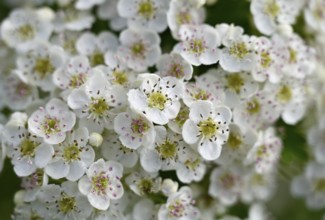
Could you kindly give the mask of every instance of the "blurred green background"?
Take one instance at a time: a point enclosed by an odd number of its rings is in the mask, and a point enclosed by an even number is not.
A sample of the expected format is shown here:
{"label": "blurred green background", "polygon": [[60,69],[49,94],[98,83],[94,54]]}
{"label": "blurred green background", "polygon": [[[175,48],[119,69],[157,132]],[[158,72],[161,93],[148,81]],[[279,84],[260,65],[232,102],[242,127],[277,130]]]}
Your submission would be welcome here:
{"label": "blurred green background", "polygon": [[[272,200],[266,205],[269,210],[277,220],[320,220],[325,211],[311,211],[306,208],[303,199],[295,199],[290,196],[289,186],[291,178],[303,171],[304,165],[308,159],[307,147],[304,139],[300,131],[300,126],[290,127],[280,122],[278,123],[284,142],[284,151],[280,162],[278,183],[278,189]],[[249,2],[246,0],[219,0],[217,4],[208,7],[207,18],[207,23],[213,25],[224,22],[242,26],[247,34],[260,35],[254,26],[249,9]],[[0,220],[5,220],[9,219],[14,207],[13,200],[14,193],[19,189],[20,181],[14,174],[9,160],[7,160],[4,169],[0,175]],[[244,204],[239,204],[230,209],[230,213],[243,218],[247,217],[247,208]],[[172,41],[168,32],[162,35],[163,46],[165,50],[172,49]],[[0,18],[1,20],[7,16],[10,11],[4,4],[4,0],[0,0]],[[300,17],[295,29],[300,35],[305,36],[303,29],[303,19]],[[97,22],[94,27],[96,32],[106,27],[106,22]],[[202,73],[206,68],[195,68],[196,73]]]}

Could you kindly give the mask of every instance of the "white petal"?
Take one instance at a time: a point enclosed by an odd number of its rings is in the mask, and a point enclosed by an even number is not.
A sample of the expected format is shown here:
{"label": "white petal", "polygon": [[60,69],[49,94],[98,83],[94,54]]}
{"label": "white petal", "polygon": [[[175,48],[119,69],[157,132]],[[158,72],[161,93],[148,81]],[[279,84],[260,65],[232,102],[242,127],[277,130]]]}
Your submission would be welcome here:
{"label": "white petal", "polygon": [[78,185],[79,190],[83,195],[87,195],[91,192],[92,184],[90,180],[87,176],[84,176],[79,180]]}
{"label": "white petal", "polygon": [[83,162],[79,161],[75,161],[70,164],[70,167],[69,172],[66,177],[66,178],[71,181],[76,181],[80,178],[82,177],[82,176],[85,172],[85,166]]}
{"label": "white petal", "polygon": [[51,159],[53,154],[54,154],[54,151],[52,146],[48,144],[44,143],[43,143],[37,147],[35,154],[35,164],[40,168],[42,168],[46,166]]}
{"label": "white petal", "polygon": [[199,130],[197,126],[194,122],[189,119],[184,123],[182,131],[182,135],[184,139],[185,142],[189,144],[193,144],[197,142],[199,138],[198,136],[199,132]]}
{"label": "white petal", "polygon": [[47,165],[45,168],[45,172],[51,177],[55,179],[59,179],[67,176],[67,175],[69,171],[69,167],[63,160],[59,160],[57,161],[56,161]]}
{"label": "white petal", "polygon": [[198,147],[198,151],[202,157],[206,160],[213,160],[218,159],[221,153],[222,147],[220,146],[215,142],[213,142],[207,139],[202,139]]}
{"label": "white petal", "polygon": [[101,210],[107,210],[109,208],[110,202],[110,198],[106,195],[99,195],[91,193],[90,192],[87,196],[89,203],[95,208]]}

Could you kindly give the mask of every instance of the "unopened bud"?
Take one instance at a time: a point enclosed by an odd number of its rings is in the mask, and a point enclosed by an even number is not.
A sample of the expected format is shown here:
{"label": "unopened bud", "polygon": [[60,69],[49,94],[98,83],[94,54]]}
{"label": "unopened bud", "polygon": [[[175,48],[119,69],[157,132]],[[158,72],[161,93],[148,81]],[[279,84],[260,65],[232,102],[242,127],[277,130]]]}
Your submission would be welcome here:
{"label": "unopened bud", "polygon": [[102,142],[103,142],[103,138],[101,134],[94,132],[90,134],[89,143],[91,145],[94,147],[97,147],[101,146]]}

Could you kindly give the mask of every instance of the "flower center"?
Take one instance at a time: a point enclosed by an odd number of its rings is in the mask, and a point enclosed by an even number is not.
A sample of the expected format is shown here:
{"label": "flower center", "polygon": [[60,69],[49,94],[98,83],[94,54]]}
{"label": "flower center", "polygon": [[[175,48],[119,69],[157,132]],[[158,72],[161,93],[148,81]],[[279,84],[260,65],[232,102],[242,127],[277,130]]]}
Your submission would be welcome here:
{"label": "flower center", "polygon": [[138,182],[138,187],[140,190],[142,195],[143,194],[148,194],[152,192],[153,184],[152,180],[150,179],[141,179],[139,183]]}
{"label": "flower center", "polygon": [[251,180],[251,183],[254,185],[261,185],[265,184],[265,180],[263,176],[264,175],[258,174],[254,174]]}
{"label": "flower center", "polygon": [[32,213],[30,217],[30,220],[44,220],[44,219],[35,213]]}
{"label": "flower center", "polygon": [[107,188],[109,185],[109,177],[103,172],[101,172],[97,175],[92,177],[92,187],[93,191],[97,193],[98,194],[106,194],[105,192]]}
{"label": "flower center", "polygon": [[78,53],[75,46],[76,42],[77,41],[73,40],[69,39],[71,40],[66,40],[64,43],[63,47],[64,49],[72,54],[76,54]]}
{"label": "flower center", "polygon": [[177,149],[177,142],[171,142],[170,140],[166,139],[166,141],[160,145],[156,147],[156,149],[160,155],[162,159],[172,159],[176,157]]}
{"label": "flower center", "polygon": [[325,178],[321,179],[318,179],[315,183],[315,190],[319,192],[325,192]]}
{"label": "flower center", "polygon": [[277,99],[282,102],[286,103],[291,100],[292,96],[292,92],[289,86],[285,85],[284,86],[283,85],[279,91],[278,91],[277,95]]}
{"label": "flower center", "polygon": [[265,9],[265,13],[274,18],[275,17],[279,14],[280,10],[280,8],[278,4],[277,4],[275,0],[271,0],[266,6]]}
{"label": "flower center", "polygon": [[244,42],[240,42],[238,43],[234,43],[230,48],[229,53],[234,56],[240,59],[243,59],[249,52],[249,51],[245,43]]}
{"label": "flower center", "polygon": [[289,50],[289,62],[292,63],[296,63],[297,61],[297,54],[296,50],[295,50],[291,48],[287,49]]}
{"label": "flower center", "polygon": [[272,60],[269,54],[270,53],[268,53],[264,51],[261,53],[261,60],[260,62],[262,67],[265,68],[269,67],[271,64]]}
{"label": "flower center", "polygon": [[22,82],[21,82],[16,86],[15,93],[18,94],[20,96],[29,96],[27,95],[31,94],[32,88],[28,85]]}
{"label": "flower center", "polygon": [[202,135],[207,138],[210,138],[215,135],[215,134],[217,130],[217,126],[215,122],[210,118],[207,119],[207,120],[199,122],[198,126],[199,128],[199,130]]}
{"label": "flower center", "polygon": [[185,211],[185,207],[179,199],[177,200],[170,205],[168,207],[168,216],[171,217],[181,217],[183,216]]}
{"label": "flower center", "polygon": [[237,93],[238,94],[239,94],[241,90],[243,85],[244,85],[244,81],[242,77],[241,78],[240,73],[235,73],[233,74],[227,75],[226,77],[227,81],[227,85],[229,89],[231,89]]}
{"label": "flower center", "polygon": [[195,93],[193,97],[197,100],[208,100],[209,96],[209,95],[205,90],[201,89],[199,89],[199,90],[196,94]]}
{"label": "flower center", "polygon": [[153,4],[150,0],[146,0],[148,1],[143,1],[139,3],[138,8],[138,14],[142,16],[144,18],[150,20],[148,19],[152,18],[155,12],[155,8]]}
{"label": "flower center", "polygon": [[34,157],[35,155],[35,150],[38,145],[38,144],[33,141],[32,141],[28,139],[25,139],[21,142],[20,147],[20,151],[23,156],[27,156]]}
{"label": "flower center", "polygon": [[43,184],[43,180],[44,172],[42,169],[37,169],[34,173],[24,178],[23,178],[22,182],[21,187],[27,190],[28,189],[32,189]]}
{"label": "flower center", "polygon": [[131,125],[131,129],[134,133],[142,135],[149,129],[149,127],[145,120],[143,118],[139,117],[140,118],[134,119],[132,120]]}
{"label": "flower center", "polygon": [[34,28],[31,25],[27,24],[25,25],[21,25],[23,26],[19,27],[18,31],[19,35],[22,40],[28,40],[34,38],[35,34]]}
{"label": "flower center", "polygon": [[178,78],[178,79],[183,77],[184,75],[184,69],[182,65],[181,67],[181,65],[177,63],[173,63],[170,68],[168,72],[168,75],[171,76]]}
{"label": "flower center", "polygon": [[79,157],[80,151],[80,150],[76,144],[72,144],[74,145],[69,146],[64,149],[63,156],[64,157],[66,161],[74,161],[80,159]]}
{"label": "flower center", "polygon": [[229,173],[227,173],[223,174],[221,177],[220,175],[220,180],[223,187],[223,188],[228,189],[230,189],[234,187],[235,185],[235,180],[234,176]]}
{"label": "flower center", "polygon": [[123,71],[115,71],[112,73],[114,77],[114,81],[115,83],[120,85],[124,85],[128,83],[128,79],[127,74]]}
{"label": "flower center", "polygon": [[267,147],[264,145],[260,145],[262,146],[259,146],[256,152],[257,159],[258,157],[259,159],[267,157],[269,155],[268,152]]}
{"label": "flower center", "polygon": [[197,170],[196,169],[200,164],[201,160],[198,158],[194,160],[189,160],[189,159],[184,162],[186,163],[184,163],[187,168],[193,171]]}
{"label": "flower center", "polygon": [[229,137],[227,142],[227,146],[231,148],[232,150],[236,150],[237,149],[241,146],[242,142],[242,140],[241,136],[235,133],[231,132],[230,131]]}
{"label": "flower center", "polygon": [[247,103],[246,108],[247,112],[251,115],[258,114],[260,112],[261,108],[260,104],[258,100],[254,98],[254,99]]}
{"label": "flower center", "polygon": [[58,119],[49,117],[50,118],[48,118],[44,121],[43,126],[42,126],[45,133],[48,134],[58,133],[60,131],[59,126],[59,121]]}
{"label": "flower center", "polygon": [[59,209],[61,212],[66,214],[74,210],[75,210],[76,206],[76,201],[74,197],[69,197],[65,195],[63,195],[63,196],[58,203],[59,207]]}
{"label": "flower center", "polygon": [[182,12],[178,14],[176,18],[177,24],[179,25],[186,24],[190,24],[192,19],[191,14],[187,12]]}
{"label": "flower center", "polygon": [[87,75],[83,73],[77,75],[73,75],[70,80],[69,85],[72,88],[77,88],[84,84],[85,83],[87,79]]}
{"label": "flower center", "polygon": [[190,43],[190,51],[193,53],[198,54],[202,54],[205,50],[205,44],[203,40],[201,39],[193,39]]}
{"label": "flower center", "polygon": [[91,55],[90,60],[92,66],[104,65],[105,63],[105,59],[103,53],[102,53],[98,51],[95,52]]}
{"label": "flower center", "polygon": [[189,109],[187,107],[183,107],[179,112],[176,118],[175,117],[175,122],[176,122],[178,126],[182,127],[187,119],[188,119],[189,113]]}
{"label": "flower center", "polygon": [[146,49],[144,44],[141,42],[136,42],[138,43],[134,43],[131,48],[131,53],[132,51],[133,56],[143,58],[145,57],[145,53]]}
{"label": "flower center", "polygon": [[156,108],[160,110],[164,110],[166,102],[167,102],[167,97],[160,92],[154,92],[150,94],[147,100],[148,102],[149,107],[152,108]]}
{"label": "flower center", "polygon": [[108,111],[110,107],[109,106],[104,98],[96,98],[98,99],[92,98],[92,102],[90,106],[89,111],[97,116],[101,117]]}
{"label": "flower center", "polygon": [[34,67],[33,71],[39,74],[41,78],[43,78],[48,74],[53,72],[55,68],[53,66],[49,58],[39,58],[41,59],[37,59]]}

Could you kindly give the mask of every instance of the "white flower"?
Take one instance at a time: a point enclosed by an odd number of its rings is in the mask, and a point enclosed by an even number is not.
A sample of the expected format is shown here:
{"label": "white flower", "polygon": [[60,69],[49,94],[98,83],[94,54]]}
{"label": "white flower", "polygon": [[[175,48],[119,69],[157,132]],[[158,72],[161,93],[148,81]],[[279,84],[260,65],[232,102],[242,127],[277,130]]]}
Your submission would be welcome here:
{"label": "white flower", "polygon": [[171,29],[172,34],[175,39],[179,39],[179,34],[178,36],[179,30],[181,25],[188,24],[197,25],[202,24],[205,18],[205,12],[204,8],[200,7],[195,7],[190,1],[186,0],[171,0],[169,9],[167,13],[167,21],[170,31]]}
{"label": "white flower", "polygon": [[234,124],[230,124],[229,127],[230,131],[229,136],[227,141],[223,147],[223,151],[220,158],[215,162],[219,163],[223,165],[228,165],[236,163],[243,164],[243,157],[244,159],[251,148],[255,143],[257,139],[257,136],[254,131],[248,129],[245,133],[238,125]]}
{"label": "white flower", "polygon": [[95,20],[94,16],[89,12],[91,11],[84,10],[80,11],[71,6],[69,6],[57,11],[56,16],[53,22],[54,26],[54,29],[58,32],[66,30],[77,31],[86,30],[84,29],[89,29],[95,21]]}
{"label": "white flower", "polygon": [[115,117],[114,122],[114,128],[115,132],[119,135],[119,139],[124,146],[132,149],[136,149],[142,146],[148,147],[152,145],[154,141],[155,135],[155,131],[152,122],[145,118],[145,117],[135,113],[133,111],[124,112],[120,113]]}
{"label": "white flower", "polygon": [[87,80],[90,74],[91,67],[88,58],[84,56],[78,56],[70,58],[66,65],[65,65],[61,68],[55,71],[53,75],[53,80],[54,84],[63,90],[65,90],[69,93],[74,89],[81,87]]}
{"label": "white flower", "polygon": [[156,67],[157,65],[158,74],[162,76],[170,76],[175,77],[179,79],[190,80],[192,77],[193,69],[192,65],[187,62],[184,58],[177,53],[171,53],[169,54],[165,54],[160,57],[158,61]]}
{"label": "white flower", "polygon": [[304,16],[306,23],[307,21],[308,26],[312,28],[316,31],[320,31],[324,33],[325,31],[325,16],[324,18],[325,12],[325,2],[321,0],[310,0],[309,2],[308,0],[307,6],[304,11]]}
{"label": "white flower", "polygon": [[133,89],[128,92],[128,100],[131,108],[137,112],[142,113],[150,120],[155,123],[162,125],[167,124],[170,119],[176,118],[177,115],[180,109],[180,105],[179,98],[181,98],[183,93],[183,83],[175,78],[171,77],[165,77],[161,78],[157,75],[153,74],[141,74],[140,78],[142,82],[138,89]]}
{"label": "white flower", "polygon": [[20,124],[16,122],[13,122],[14,118],[4,127],[3,134],[3,141],[7,148],[7,155],[11,158],[14,168],[15,173],[19,176],[26,176],[30,175],[35,172],[37,168],[44,168],[51,159],[54,152],[53,147],[47,143],[43,143],[42,138],[37,137],[36,135],[32,135],[24,126],[24,124]]}
{"label": "white flower", "polygon": [[86,197],[81,194],[78,190],[78,185],[74,182],[67,181],[62,183],[61,187],[53,184],[42,187],[37,195],[39,200],[46,206],[45,213],[46,219],[58,219],[67,220],[75,218],[77,219],[86,220],[90,215],[92,211],[92,208],[88,201]]}
{"label": "white flower", "polygon": [[179,34],[180,40],[183,41],[175,46],[174,51],[179,53],[186,60],[191,64],[197,66],[202,64],[206,65],[210,65],[216,63],[219,59],[219,49],[217,48],[220,44],[220,39],[217,31],[212,27],[203,23],[202,25],[183,25],[180,27]]}
{"label": "white flower", "polygon": [[2,22],[1,27],[1,35],[4,41],[10,46],[20,50],[24,50],[30,43],[40,41],[47,41],[52,33],[52,27],[51,23],[42,18],[37,12],[30,9],[19,9],[12,11],[10,15],[7,19]]}
{"label": "white flower", "polygon": [[140,161],[143,168],[148,172],[156,172],[160,170],[172,170],[176,168],[177,164],[178,156],[183,153],[184,148],[190,147],[182,140],[181,135],[175,133],[168,129],[168,130],[163,126],[155,126],[155,134],[154,144],[150,145],[146,145],[140,152]]}
{"label": "white flower", "polygon": [[252,42],[251,36],[243,35],[243,29],[232,25],[228,25],[226,26],[217,26],[218,33],[222,36],[222,43],[225,47],[222,50],[220,57],[220,66],[225,70],[229,72],[247,71],[251,71],[254,66],[256,62],[256,55],[254,49],[254,45]]}
{"label": "white flower", "polygon": [[117,37],[112,34],[112,33],[105,31],[106,32],[102,32],[97,36],[92,33],[88,32],[84,33],[77,41],[76,44],[76,48],[81,55],[84,55],[89,57],[90,62],[92,66],[104,65],[105,63],[105,53],[108,51],[114,51],[114,53],[118,46],[118,42]]}
{"label": "white flower", "polygon": [[148,195],[157,193],[161,190],[162,178],[157,174],[159,173],[147,173],[141,170],[140,172],[133,171],[130,175],[126,177],[125,181],[128,185],[131,190],[136,194],[140,196]]}
{"label": "white flower", "polygon": [[278,138],[275,134],[274,128],[270,127],[264,131],[260,131],[258,135],[258,138],[256,142],[252,148],[248,153],[246,158],[245,163],[250,164],[254,166],[257,173],[264,173],[269,172],[273,170],[277,164],[282,148],[282,143],[279,137]]}
{"label": "white flower", "polygon": [[100,5],[106,1],[104,0],[77,0],[77,2],[75,4],[76,9],[82,10],[86,10],[90,9],[96,5]]}
{"label": "white flower", "polygon": [[130,168],[135,166],[138,160],[138,155],[137,151],[126,147],[120,142],[119,137],[114,131],[110,131],[106,130],[104,134],[104,140],[101,149],[102,156],[107,160],[114,160],[120,163],[125,167]]}
{"label": "white flower", "polygon": [[45,108],[42,107],[38,110],[33,113],[28,120],[28,128],[30,132],[39,137],[44,138],[45,143],[53,144],[57,144],[63,142],[66,136],[66,132],[71,131],[76,121],[76,117],[74,113],[70,111],[65,103],[58,99],[53,98],[46,104]]}
{"label": "white flower", "polygon": [[182,128],[186,120],[188,119],[189,115],[189,110],[188,106],[187,106],[182,102],[181,101],[181,106],[176,118],[169,120],[168,125],[169,128],[174,132],[180,134],[182,134]]}
{"label": "white flower", "polygon": [[198,147],[198,151],[202,157],[206,160],[214,160],[218,158],[221,153],[222,145],[226,143],[229,134],[229,130],[228,125],[230,121],[232,116],[231,111],[227,107],[223,106],[214,106],[211,102],[207,101],[197,101],[191,105],[190,110],[189,118],[183,126],[183,130],[182,134],[185,142],[189,144],[196,144]]}
{"label": "white flower", "polygon": [[64,177],[71,181],[76,181],[84,175],[86,169],[90,164],[94,162],[95,157],[95,153],[93,149],[88,145],[89,135],[87,128],[78,128],[67,135],[67,137],[64,142],[63,142],[58,145],[54,146],[55,152],[49,164],[45,168],[45,172],[51,177],[55,179],[63,178]]}
{"label": "white flower", "polygon": [[231,166],[227,166],[229,167],[221,167],[215,168],[212,172],[210,177],[209,194],[210,195],[220,200],[222,204],[227,205],[227,206],[232,205],[237,201],[239,192],[241,191],[242,181],[242,174],[241,170],[237,167]]}
{"label": "white flower", "polygon": [[107,79],[103,73],[98,69],[93,71],[92,75],[85,84],[82,88],[76,89],[69,95],[67,100],[69,106],[77,112],[78,117],[84,120],[87,126],[90,126],[89,131],[97,131],[101,132],[104,127],[109,128],[113,126],[114,110],[120,108],[124,103],[126,99],[124,90],[121,87],[109,85]]}
{"label": "white flower", "polygon": [[132,219],[135,220],[150,220],[157,219],[157,215],[158,209],[153,202],[149,199],[143,199],[139,201],[134,205],[134,206],[132,214]]}
{"label": "white flower", "polygon": [[52,45],[47,43],[36,42],[29,45],[29,49],[22,54],[18,56],[17,61],[17,68],[16,72],[23,81],[28,84],[35,86],[39,86],[42,90],[46,91],[50,91],[54,89],[54,85],[52,79],[54,71],[62,66],[64,61],[64,52],[62,48],[57,46]]}
{"label": "white flower", "polygon": [[255,24],[260,32],[267,35],[270,35],[276,31],[279,24],[280,25],[286,24],[290,25],[294,23],[295,19],[303,5],[303,1],[298,1],[276,0],[252,0],[250,8],[251,12],[252,12]]}
{"label": "white flower", "polygon": [[32,102],[38,98],[38,92],[36,88],[31,85],[24,82],[15,74],[10,74],[10,75],[4,78],[1,87],[2,85],[3,98],[5,103],[10,109],[15,110],[22,110],[27,108]]}
{"label": "white flower", "polygon": [[163,32],[167,27],[167,22],[166,13],[168,9],[169,5],[169,0],[119,0],[117,7],[118,12],[120,16],[128,19],[128,26],[130,27],[143,28],[147,28],[159,32]]}
{"label": "white flower", "polygon": [[182,153],[180,153],[178,157],[178,161],[176,167],[176,173],[179,180],[183,183],[192,183],[190,182],[195,181],[197,182],[202,180],[206,171],[206,166],[203,159],[202,158],[198,153],[189,147],[184,148],[186,149],[182,149]]}
{"label": "white flower", "polygon": [[102,158],[91,165],[86,172],[87,175],[81,178],[79,182],[79,189],[81,193],[87,196],[88,200],[93,207],[100,210],[107,210],[110,205],[110,200],[115,200],[120,198],[123,196],[124,190],[120,180],[123,174],[123,166],[117,162],[111,161],[105,162]]}
{"label": "white flower", "polygon": [[97,8],[97,14],[99,18],[103,20],[107,20],[108,18],[111,29],[115,31],[120,31],[124,29],[127,25],[127,19],[120,17],[117,10],[117,5],[119,0],[106,0],[104,4]]}
{"label": "white flower", "polygon": [[119,39],[121,44],[122,45],[118,48],[117,55],[128,67],[136,71],[145,71],[149,66],[153,66],[157,61],[161,53],[161,49],[159,45],[160,43],[160,38],[158,34],[154,32],[150,31],[146,29],[125,29],[120,35]]}
{"label": "white flower", "polygon": [[158,219],[161,220],[174,220],[178,219],[185,220],[198,220],[200,217],[200,212],[197,208],[193,206],[192,193],[191,189],[188,187],[184,186],[177,192],[173,193],[169,196],[167,201],[166,204],[162,205],[159,210],[158,215]]}
{"label": "white flower", "polygon": [[23,197],[23,201],[26,202],[34,202],[36,199],[38,193],[42,186],[44,186],[48,184],[48,177],[42,169],[37,169],[35,172],[28,176],[22,178],[22,181],[21,186],[24,190]]}

